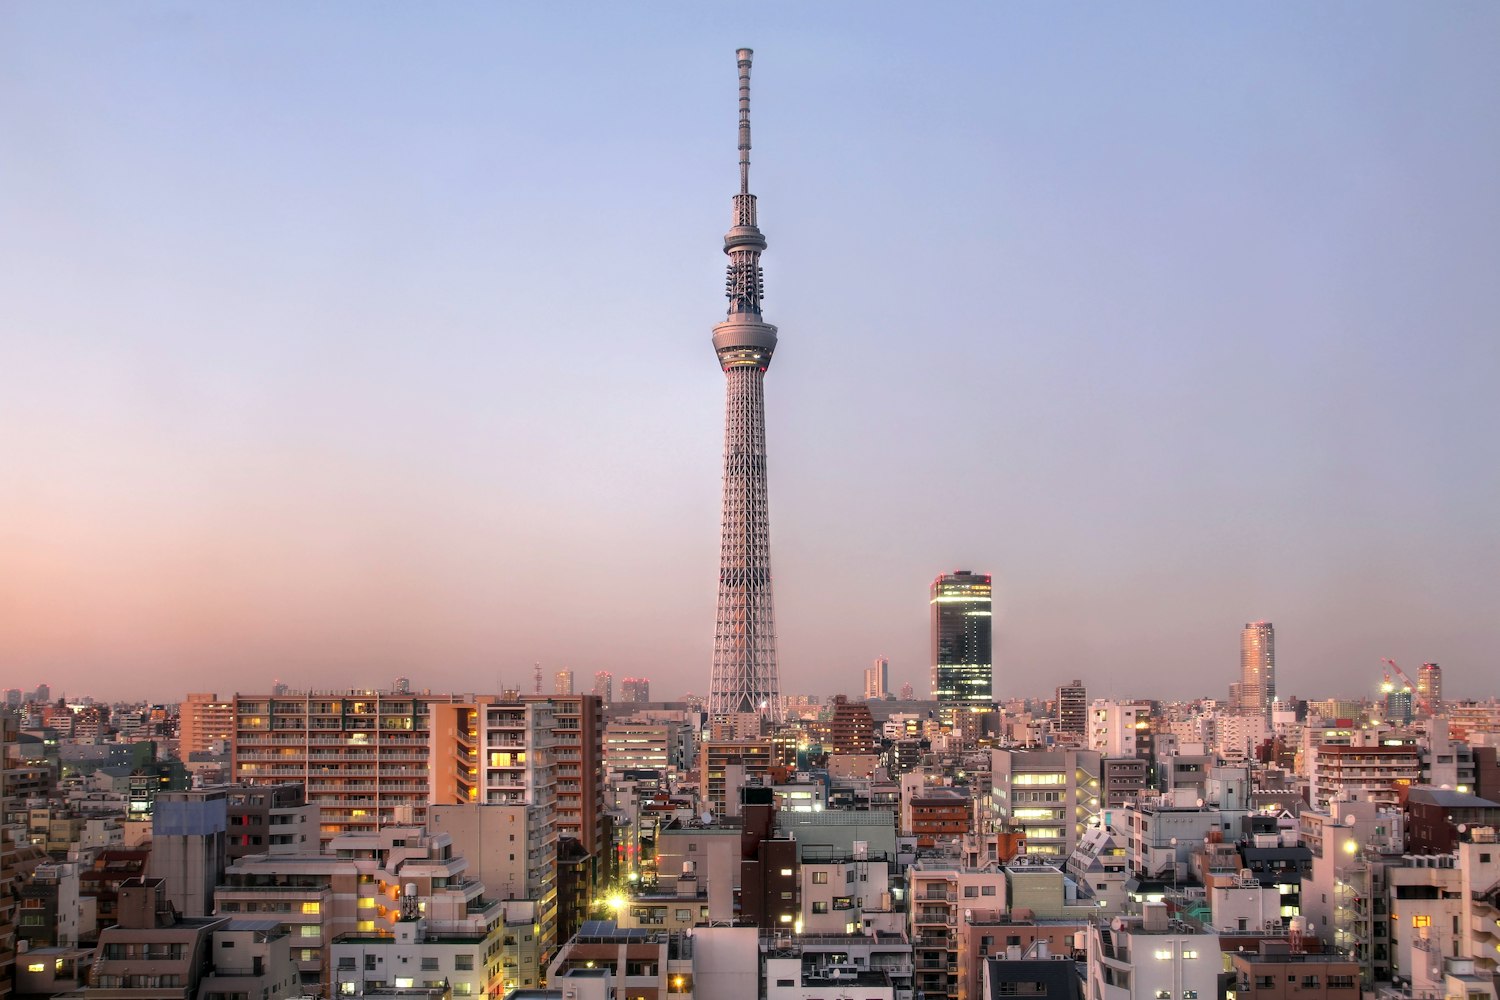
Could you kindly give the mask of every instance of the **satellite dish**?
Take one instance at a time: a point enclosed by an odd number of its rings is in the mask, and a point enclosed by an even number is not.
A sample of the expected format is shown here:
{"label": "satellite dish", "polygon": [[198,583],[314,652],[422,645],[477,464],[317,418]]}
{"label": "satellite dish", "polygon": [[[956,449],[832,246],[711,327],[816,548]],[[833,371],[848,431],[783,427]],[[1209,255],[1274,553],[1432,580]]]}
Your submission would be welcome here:
{"label": "satellite dish", "polygon": [[1467,824],[1459,824],[1457,828],[1459,833],[1466,833],[1468,828]]}
{"label": "satellite dish", "polygon": [[713,813],[709,810],[704,810],[700,815],[700,821],[706,825],[711,823],[713,819]]}
{"label": "satellite dish", "polygon": [[1343,818],[1343,825],[1350,827],[1354,826],[1357,821],[1356,817],[1352,814],[1346,814]]}

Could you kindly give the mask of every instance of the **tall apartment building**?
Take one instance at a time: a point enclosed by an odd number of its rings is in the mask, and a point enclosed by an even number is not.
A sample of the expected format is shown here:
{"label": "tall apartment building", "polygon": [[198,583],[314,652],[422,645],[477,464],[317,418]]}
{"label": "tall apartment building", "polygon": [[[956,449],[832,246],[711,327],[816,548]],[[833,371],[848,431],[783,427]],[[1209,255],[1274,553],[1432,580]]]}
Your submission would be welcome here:
{"label": "tall apartment building", "polygon": [[864,673],[864,697],[868,700],[881,700],[887,697],[889,690],[889,660],[885,657],[877,657]]}
{"label": "tall apartment building", "polygon": [[1438,664],[1429,662],[1421,665],[1417,675],[1417,695],[1427,707],[1428,714],[1435,715],[1442,714],[1444,708],[1442,696],[1442,671]]}
{"label": "tall apartment building", "polygon": [[427,805],[441,786],[463,787],[461,802],[478,799],[478,749],[473,736],[453,726],[451,714],[441,735],[434,727],[434,708],[447,705],[454,711],[474,700],[462,695],[417,695],[352,691],[289,693],[278,696],[236,695],[232,767],[235,783],[274,784],[297,780],[305,784],[308,801],[320,809],[320,838],[324,843],[341,834],[373,832],[386,824],[424,824]]}
{"label": "tall apartment building", "polygon": [[216,693],[188,693],[179,706],[179,737],[181,760],[189,760],[189,754],[209,752],[216,741],[223,741],[226,745],[232,741],[235,729],[235,706],[233,700],[221,700]]}
{"label": "tall apartment building", "polygon": [[621,701],[627,703],[644,704],[650,701],[649,687],[650,683],[648,678],[627,677],[621,681]]}
{"label": "tall apartment building", "polygon": [[932,697],[939,702],[973,702],[988,704],[993,702],[992,629],[992,583],[989,575],[960,570],[935,578],[930,591],[932,658]]}
{"label": "tall apartment building", "polygon": [[1056,689],[1056,698],[1054,712],[1055,729],[1058,734],[1082,740],[1089,732],[1089,710],[1086,688],[1080,680],[1074,679],[1071,683],[1060,686]]}
{"label": "tall apartment building", "polygon": [[995,864],[973,869],[952,858],[920,858],[907,872],[909,933],[912,944],[915,985],[920,994],[932,1000],[936,998],[976,1000],[959,959],[960,943],[956,928],[963,916],[977,908],[1004,910],[1007,904],[1007,883],[1005,871]]}
{"label": "tall apartment building", "polygon": [[862,701],[852,702],[842,695],[837,695],[834,700],[831,717],[828,724],[826,750],[838,754],[875,754],[880,744],[875,733],[874,719],[869,706]]}
{"label": "tall apartment building", "polygon": [[575,695],[567,697],[555,696],[549,699],[523,699],[529,704],[546,701],[554,715],[552,756],[556,766],[555,810],[558,837],[575,841],[593,858],[601,858],[608,851],[610,838],[605,807],[605,778],[603,762],[604,701],[596,695]]}
{"label": "tall apartment building", "polygon": [[1261,714],[1269,718],[1272,703],[1276,697],[1276,678],[1273,623],[1266,621],[1245,623],[1241,635],[1241,667],[1240,678],[1231,707],[1236,711]]}
{"label": "tall apartment building", "polygon": [[571,696],[574,692],[574,676],[572,670],[565,669],[556,672],[554,682],[554,695]]}
{"label": "tall apartment building", "polygon": [[301,780],[307,789],[307,802],[319,808],[322,843],[342,834],[371,833],[386,825],[424,825],[429,803],[529,804],[548,808],[555,813],[558,835],[577,839],[593,854],[603,848],[602,710],[596,697],[584,695],[503,699],[495,696],[361,693],[237,697],[233,769],[236,782],[262,785]]}
{"label": "tall apartment building", "polygon": [[602,670],[595,673],[594,685],[592,693],[601,699],[605,706],[612,704],[613,700],[613,676],[611,672]]}
{"label": "tall apartment building", "polygon": [[740,808],[740,791],[748,779],[758,779],[767,773],[772,765],[774,749],[770,740],[711,740],[704,741],[699,754],[700,780],[700,793],[714,816],[738,815]]}

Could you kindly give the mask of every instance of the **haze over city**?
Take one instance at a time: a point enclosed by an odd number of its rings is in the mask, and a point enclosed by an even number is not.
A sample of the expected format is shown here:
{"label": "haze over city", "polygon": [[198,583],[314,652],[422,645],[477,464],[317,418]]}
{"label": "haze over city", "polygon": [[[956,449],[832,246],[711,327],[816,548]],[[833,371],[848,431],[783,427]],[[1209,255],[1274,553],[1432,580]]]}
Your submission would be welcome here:
{"label": "haze over city", "polygon": [[0,133],[7,137],[0,197],[0,671],[6,684],[106,697],[176,698],[182,691],[383,685],[398,675],[442,691],[526,686],[533,667],[648,675],[660,696],[706,692],[713,632],[724,386],[708,337],[723,314],[721,240],[737,183],[728,52],[756,48],[755,188],[766,238],[766,318],[782,331],[766,392],[772,544],[783,692],[855,692],[871,658],[889,656],[892,684],[927,689],[929,582],[959,567],[995,575],[996,697],[1042,694],[1076,676],[1096,695],[1218,696],[1237,675],[1241,625],[1275,620],[1282,693],[1373,695],[1382,657],[1442,663],[1450,696],[1493,694],[1500,564],[1500,337],[1500,234],[1499,9],[1477,4],[1225,8],[1000,6],[772,5],[735,17],[724,7],[387,6],[362,19],[346,6],[11,5],[0,8]]}

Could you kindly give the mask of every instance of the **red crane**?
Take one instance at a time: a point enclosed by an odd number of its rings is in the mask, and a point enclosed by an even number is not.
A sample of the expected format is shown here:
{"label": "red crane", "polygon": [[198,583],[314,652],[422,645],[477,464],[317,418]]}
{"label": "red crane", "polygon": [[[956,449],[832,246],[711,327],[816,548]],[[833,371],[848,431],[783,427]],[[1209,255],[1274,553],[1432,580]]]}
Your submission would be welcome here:
{"label": "red crane", "polygon": [[[1421,693],[1416,683],[1412,681],[1393,659],[1383,657],[1381,661],[1389,666],[1413,694],[1413,696],[1421,710],[1428,715],[1432,714],[1431,706],[1429,698]],[[1385,676],[1387,681],[1391,678],[1388,671]]]}

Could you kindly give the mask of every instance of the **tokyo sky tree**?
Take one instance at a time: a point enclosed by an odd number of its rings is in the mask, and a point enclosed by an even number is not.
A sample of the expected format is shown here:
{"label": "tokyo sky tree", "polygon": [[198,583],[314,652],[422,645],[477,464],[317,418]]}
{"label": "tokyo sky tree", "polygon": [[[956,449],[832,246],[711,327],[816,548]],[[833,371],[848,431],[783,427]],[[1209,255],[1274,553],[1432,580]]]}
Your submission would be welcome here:
{"label": "tokyo sky tree", "polygon": [[726,287],[729,302],[727,319],[714,328],[713,345],[726,378],[726,398],[721,551],[713,662],[708,709],[711,719],[737,713],[757,713],[772,724],[782,722],[770,564],[763,382],[777,339],[777,329],[762,320],[763,277],[759,259],[767,244],[757,225],[755,196],[749,193],[749,156],[751,144],[749,102],[752,50],[737,51],[739,75],[739,148],[740,191],[734,198],[734,224],[725,237],[724,250],[729,259]]}

